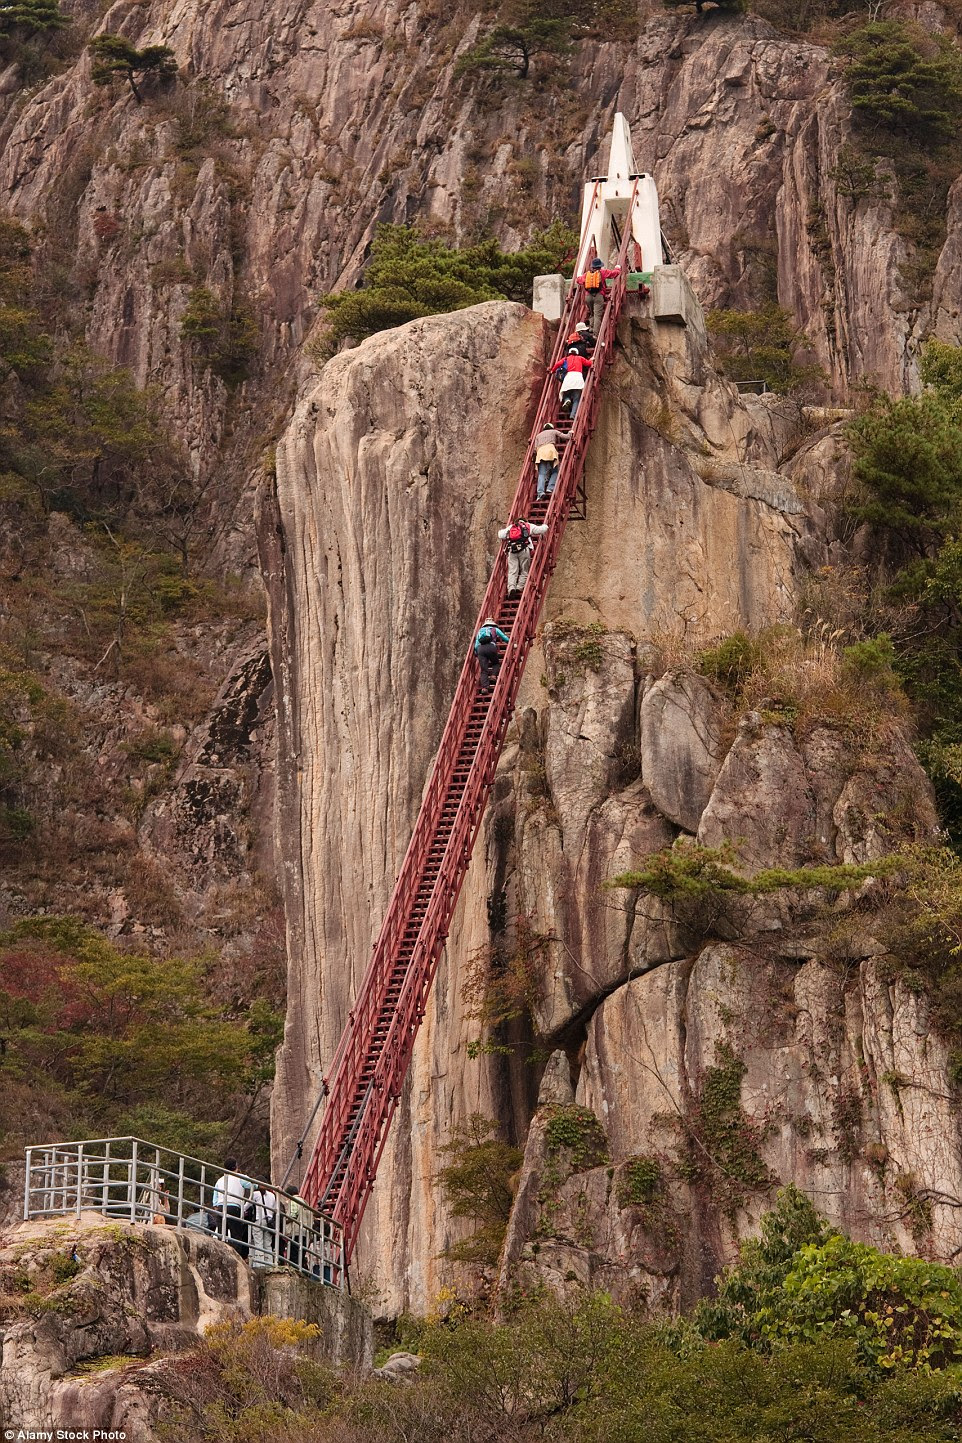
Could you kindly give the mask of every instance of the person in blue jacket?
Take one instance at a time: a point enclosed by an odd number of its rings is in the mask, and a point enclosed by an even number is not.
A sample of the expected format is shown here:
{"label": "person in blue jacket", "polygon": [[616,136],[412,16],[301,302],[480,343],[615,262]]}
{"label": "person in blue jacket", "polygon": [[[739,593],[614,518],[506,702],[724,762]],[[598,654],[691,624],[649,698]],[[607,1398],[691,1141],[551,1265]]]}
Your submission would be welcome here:
{"label": "person in blue jacket", "polygon": [[474,643],[474,651],[480,662],[480,691],[484,692],[490,690],[497,677],[500,667],[500,656],[498,648],[498,640],[507,645],[510,638],[498,628],[493,618],[488,618],[479,630]]}

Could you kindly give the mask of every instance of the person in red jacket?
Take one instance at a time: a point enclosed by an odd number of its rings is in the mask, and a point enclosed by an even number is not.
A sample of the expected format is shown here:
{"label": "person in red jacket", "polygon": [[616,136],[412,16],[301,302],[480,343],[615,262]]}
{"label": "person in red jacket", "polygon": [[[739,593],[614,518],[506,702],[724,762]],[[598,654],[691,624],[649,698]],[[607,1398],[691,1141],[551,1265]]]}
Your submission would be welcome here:
{"label": "person in red jacket", "polygon": [[570,416],[573,422],[577,414],[586,381],[586,375],[592,364],[592,359],[584,356],[574,347],[570,347],[566,356],[552,367],[552,372],[563,371],[560,393],[560,401],[562,413]]}
{"label": "person in red jacket", "polygon": [[592,329],[597,335],[602,319],[605,305],[609,294],[606,282],[620,274],[620,267],[605,268],[600,258],[596,256],[591,262],[586,272],[576,278],[577,284],[583,286],[590,309]]}

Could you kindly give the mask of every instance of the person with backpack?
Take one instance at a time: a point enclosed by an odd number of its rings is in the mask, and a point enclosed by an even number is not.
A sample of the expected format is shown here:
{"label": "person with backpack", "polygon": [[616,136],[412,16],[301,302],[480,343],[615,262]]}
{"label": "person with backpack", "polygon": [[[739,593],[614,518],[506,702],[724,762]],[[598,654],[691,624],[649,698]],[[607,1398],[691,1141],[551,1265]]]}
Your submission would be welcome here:
{"label": "person with backpack", "polygon": [[520,596],[528,575],[533,549],[533,537],[545,535],[548,529],[546,524],[534,524],[523,517],[519,517],[497,533],[499,538],[507,544],[508,572],[507,595],[510,600]]}
{"label": "person with backpack", "polygon": [[566,356],[552,367],[552,372],[563,371],[559,397],[562,414],[569,416],[573,422],[576,417],[585,384],[586,373],[593,365],[592,359],[583,355],[575,348],[570,347]]}
{"label": "person with backpack", "polygon": [[479,630],[474,643],[474,652],[480,662],[480,692],[485,692],[490,689],[500,670],[500,654],[498,648],[498,640],[507,645],[510,638],[498,628],[493,618],[488,618]]}
{"label": "person with backpack", "polygon": [[575,327],[575,331],[579,337],[579,344],[582,349],[583,354],[590,355],[594,350],[597,343],[597,339],[596,335],[586,322],[580,320]]}
{"label": "person with backpack", "polygon": [[557,445],[561,435],[557,429],[550,425],[544,427],[537,435],[535,441],[535,464],[537,475],[537,499],[541,500],[545,495],[550,496],[553,492],[556,483],[560,461]]}
{"label": "person with backpack", "polygon": [[590,356],[596,345],[596,338],[586,322],[582,321],[577,323],[574,329],[568,337],[566,345],[569,350],[573,348],[581,355],[585,357]]}
{"label": "person with backpack", "polygon": [[607,281],[620,275],[620,267],[605,268],[601,259],[596,256],[591,262],[586,272],[576,278],[577,284],[583,286],[590,310],[592,330],[597,334],[603,317],[604,308],[609,296]]}

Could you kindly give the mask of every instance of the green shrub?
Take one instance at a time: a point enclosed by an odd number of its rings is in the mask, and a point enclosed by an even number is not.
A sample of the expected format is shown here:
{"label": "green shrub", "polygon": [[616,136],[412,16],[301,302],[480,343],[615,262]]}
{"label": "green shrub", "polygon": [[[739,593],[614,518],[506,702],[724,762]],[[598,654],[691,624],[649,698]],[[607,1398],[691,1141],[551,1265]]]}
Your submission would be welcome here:
{"label": "green shrub", "polygon": [[931,387],[946,401],[962,401],[962,348],[942,342],[934,338],[928,341],[922,351],[919,366],[920,377],[925,385]]}
{"label": "green shrub", "polygon": [[825,1334],[854,1342],[861,1361],[871,1369],[890,1369],[901,1366],[924,1370],[945,1366],[962,1358],[962,1285],[955,1270],[923,1259],[894,1257],[836,1234],[822,1243],[803,1246],[795,1256],[779,1293],[757,1314],[762,1335],[773,1344],[812,1342]]}
{"label": "green shrub", "polygon": [[702,651],[697,658],[698,669],[702,674],[723,685],[735,694],[740,692],[752,671],[758,666],[761,659],[761,649],[758,641],[750,639],[739,630],[718,643],[715,647]]}
{"label": "green shrub", "polygon": [[467,1219],[477,1225],[469,1237],[454,1244],[447,1250],[446,1256],[456,1261],[492,1266],[496,1264],[510,1215],[513,1198],[512,1177],[520,1167],[523,1155],[520,1150],[497,1139],[497,1124],[476,1113],[454,1130],[449,1141],[440,1151],[451,1159],[436,1176],[453,1216]]}
{"label": "green shrub", "polygon": [[732,309],[712,310],[707,315],[708,330],[713,337],[721,370],[726,377],[737,382],[761,381],[775,392],[791,392],[825,379],[819,367],[798,363],[795,354],[804,343],[803,333],[793,326],[789,313],[773,303],[757,311],[741,311]]}
{"label": "green shrub", "polygon": [[259,326],[248,302],[235,299],[233,305],[225,306],[207,287],[196,287],[191,291],[181,322],[181,334],[192,346],[196,355],[229,386],[237,386],[249,377],[251,365],[257,354],[259,343]]}
{"label": "green shrub", "polygon": [[558,270],[577,239],[566,227],[557,224],[537,235],[527,249],[513,254],[502,252],[493,238],[460,250],[438,239],[421,236],[414,227],[389,225],[378,227],[360,290],[327,294],[321,303],[328,313],[331,345],[335,346],[348,337],[358,341],[374,333],[426,315],[455,310],[495,298],[528,301],[534,275]]}
{"label": "green shrub", "polygon": [[49,1270],[54,1283],[58,1286],[70,1280],[83,1270],[83,1264],[77,1257],[70,1254],[54,1254],[49,1261]]}

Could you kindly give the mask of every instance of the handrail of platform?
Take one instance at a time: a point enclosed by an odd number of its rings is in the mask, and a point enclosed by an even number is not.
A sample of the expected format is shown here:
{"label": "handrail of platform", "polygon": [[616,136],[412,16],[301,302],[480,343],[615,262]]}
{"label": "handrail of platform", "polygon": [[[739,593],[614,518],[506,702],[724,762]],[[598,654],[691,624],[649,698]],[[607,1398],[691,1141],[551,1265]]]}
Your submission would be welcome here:
{"label": "handrail of platform", "polygon": [[[221,1238],[255,1268],[288,1267],[312,1279],[341,1289],[347,1286],[342,1225],[299,1198],[290,1197],[267,1182],[233,1171],[246,1191],[245,1202],[229,1203],[226,1193],[215,1202],[216,1181],[228,1171],[223,1167],[131,1136],[43,1144],[27,1147],[23,1214],[27,1221],[96,1212],[120,1222],[157,1223]],[[258,1189],[264,1198],[253,1218],[243,1217],[246,1203]]]}

